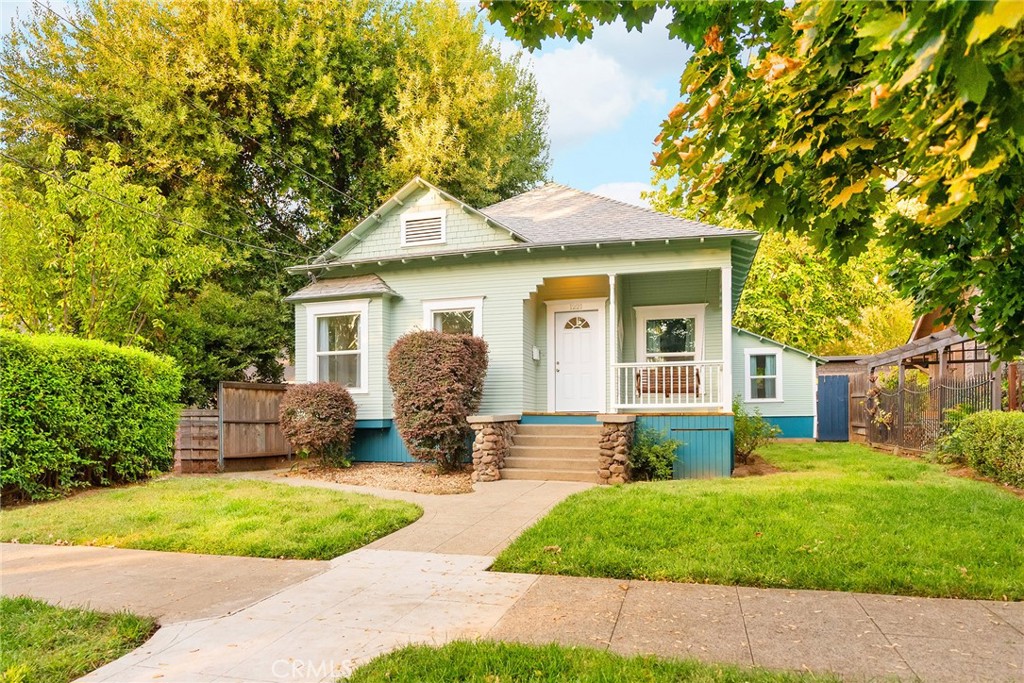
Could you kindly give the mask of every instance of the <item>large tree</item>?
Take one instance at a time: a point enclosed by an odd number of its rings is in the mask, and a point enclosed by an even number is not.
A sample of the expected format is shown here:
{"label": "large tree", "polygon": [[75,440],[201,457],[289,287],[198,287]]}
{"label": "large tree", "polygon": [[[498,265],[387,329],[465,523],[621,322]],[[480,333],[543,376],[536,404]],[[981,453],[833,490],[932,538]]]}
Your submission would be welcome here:
{"label": "large tree", "polygon": [[529,46],[556,35],[585,40],[596,25],[622,18],[632,28],[649,23],[660,6],[672,9],[671,33],[691,44],[696,52],[681,74],[682,98],[662,126],[655,164],[676,181],[671,197],[712,218],[725,211],[761,228],[804,232],[841,259],[861,252],[877,238],[893,255],[892,277],[901,291],[915,299],[918,310],[946,309],[961,330],[977,329],[979,338],[1004,359],[1024,352],[1024,14],[1024,5],[1017,0],[973,2],[885,2],[809,0],[792,4],[776,0],[749,2],[616,2],[570,3],[536,0],[485,3],[491,19]]}
{"label": "large tree", "polygon": [[[110,159],[107,150],[116,147],[125,182],[155,190],[172,216],[188,214],[207,230],[197,238],[223,256],[202,287],[175,282],[169,312],[145,342],[185,360],[186,386],[213,386],[217,379],[238,379],[245,368],[263,380],[279,378],[280,368],[265,362],[268,353],[280,352],[290,336],[288,321],[280,315],[280,296],[303,283],[284,274],[283,267],[317,255],[416,172],[471,202],[485,203],[508,197],[543,179],[547,169],[546,112],[531,75],[514,60],[503,59],[472,11],[461,11],[453,1],[393,3],[388,0],[253,0],[239,3],[198,0],[87,0],[77,9],[51,11],[39,5],[4,37],[0,58],[0,145],[11,158],[2,163],[49,169],[61,177],[73,169],[46,153],[55,138],[86,160]],[[17,181],[45,195],[56,187],[30,172]],[[248,313],[253,301],[265,301],[273,334]],[[242,324],[247,344],[222,331]]]}

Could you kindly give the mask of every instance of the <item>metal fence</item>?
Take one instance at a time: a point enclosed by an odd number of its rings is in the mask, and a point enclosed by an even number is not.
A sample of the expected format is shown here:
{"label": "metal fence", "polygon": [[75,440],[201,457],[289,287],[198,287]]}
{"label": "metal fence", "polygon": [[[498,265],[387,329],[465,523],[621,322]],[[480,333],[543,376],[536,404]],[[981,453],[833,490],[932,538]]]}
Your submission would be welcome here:
{"label": "metal fence", "polygon": [[932,448],[938,440],[958,418],[968,413],[991,409],[993,404],[993,383],[998,380],[990,375],[972,378],[945,377],[929,381],[925,384],[911,383],[900,389],[889,389],[876,385],[869,389],[864,403],[869,441],[873,444],[923,451]]}

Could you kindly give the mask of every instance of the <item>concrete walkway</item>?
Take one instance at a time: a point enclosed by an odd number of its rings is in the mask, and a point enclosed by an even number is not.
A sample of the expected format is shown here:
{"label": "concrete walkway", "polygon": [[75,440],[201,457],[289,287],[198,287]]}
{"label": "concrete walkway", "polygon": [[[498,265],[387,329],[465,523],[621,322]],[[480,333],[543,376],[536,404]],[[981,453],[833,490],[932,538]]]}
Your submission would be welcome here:
{"label": "concrete walkway", "polygon": [[282,477],[272,472],[241,473],[228,476],[274,482],[297,486],[308,486],[361,493],[415,503],[423,508],[424,514],[417,522],[366,546],[373,549],[441,553],[483,555],[497,555],[517,536],[569,495],[590,488],[592,484],[578,482],[506,480],[479,485],[471,494],[436,495],[378,489],[296,477]]}

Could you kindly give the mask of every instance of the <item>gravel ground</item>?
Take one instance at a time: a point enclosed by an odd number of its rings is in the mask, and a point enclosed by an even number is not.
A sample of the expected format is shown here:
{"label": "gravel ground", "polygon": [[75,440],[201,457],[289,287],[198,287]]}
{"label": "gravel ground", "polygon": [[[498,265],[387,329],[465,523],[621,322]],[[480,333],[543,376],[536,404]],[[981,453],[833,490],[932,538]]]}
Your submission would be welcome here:
{"label": "gravel ground", "polygon": [[439,474],[434,466],[417,463],[356,463],[348,468],[325,467],[315,463],[302,463],[280,476],[316,479],[346,484],[441,495],[467,493],[473,490],[469,471],[463,471],[446,474]]}

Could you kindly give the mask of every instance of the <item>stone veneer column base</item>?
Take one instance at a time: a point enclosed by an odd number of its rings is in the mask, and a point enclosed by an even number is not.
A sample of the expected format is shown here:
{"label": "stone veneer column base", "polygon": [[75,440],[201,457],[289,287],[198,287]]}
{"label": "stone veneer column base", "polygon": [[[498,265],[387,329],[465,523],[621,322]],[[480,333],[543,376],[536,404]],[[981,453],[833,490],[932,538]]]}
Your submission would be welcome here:
{"label": "stone veneer column base", "polygon": [[473,482],[490,482],[500,480],[505,460],[513,443],[512,438],[521,419],[521,415],[479,415],[466,418],[475,433],[472,456],[473,460],[473,471],[471,477]]}
{"label": "stone veneer column base", "polygon": [[602,424],[602,431],[599,444],[598,475],[600,484],[616,484],[625,483],[630,480],[630,471],[629,454],[632,446],[635,428],[636,415],[608,414],[597,416],[597,420]]}

